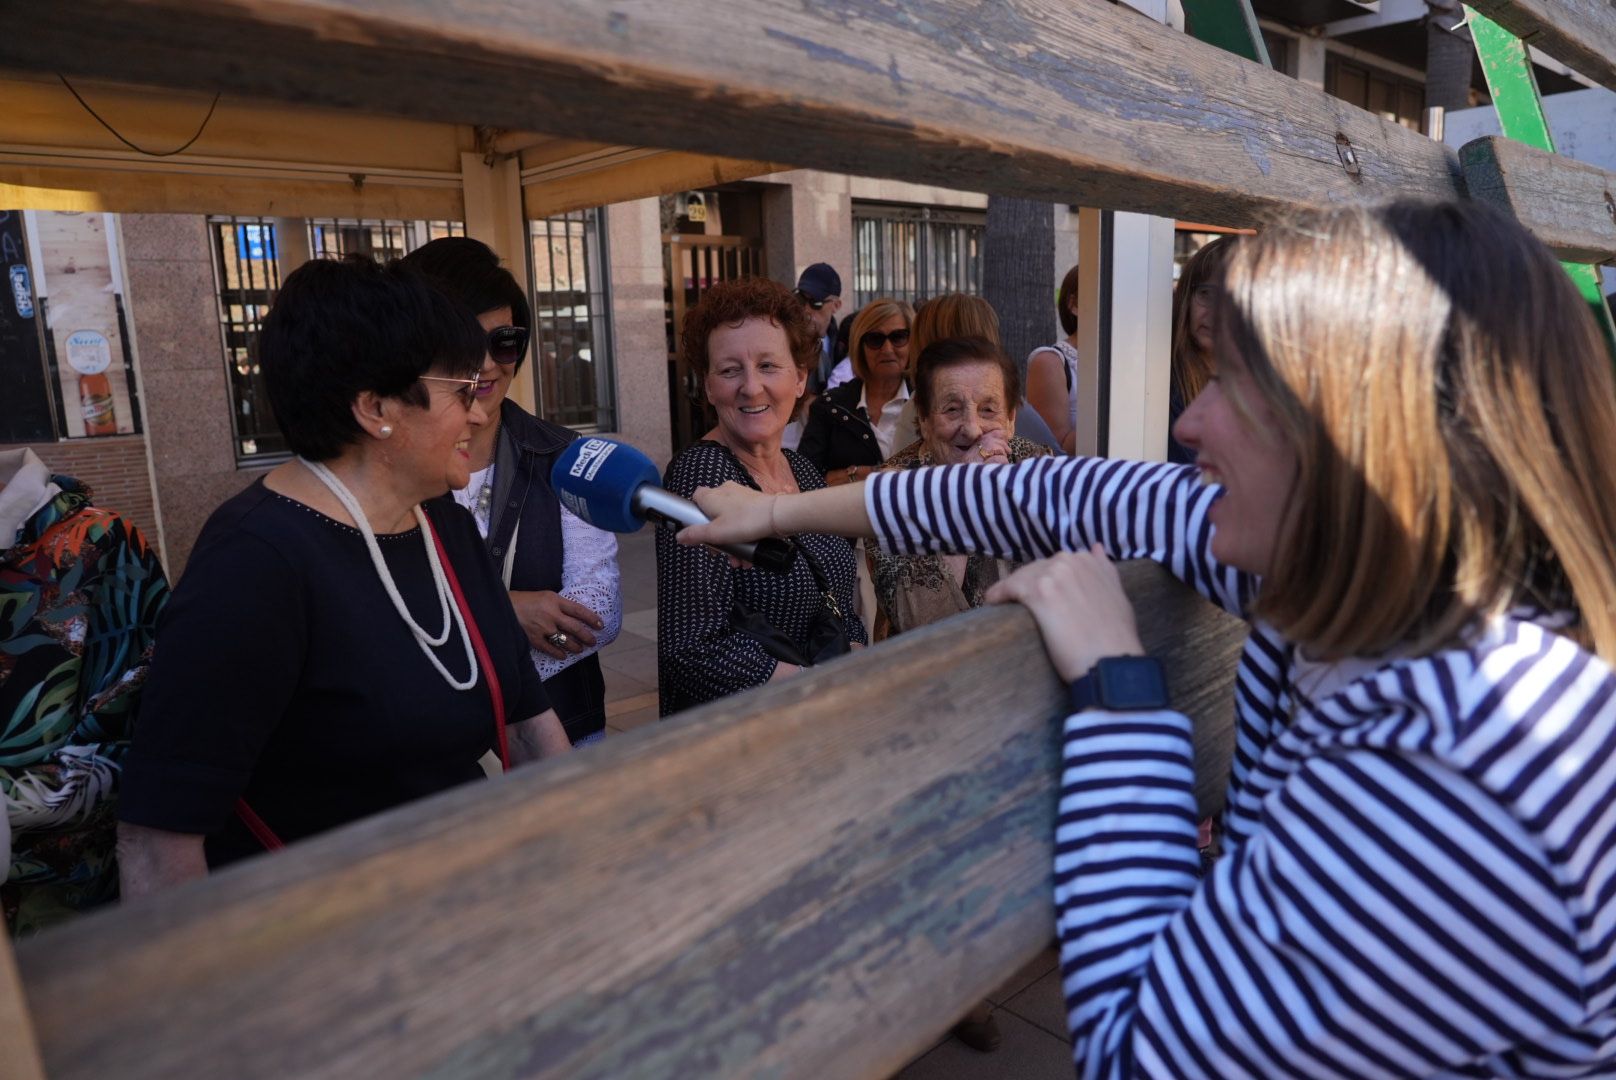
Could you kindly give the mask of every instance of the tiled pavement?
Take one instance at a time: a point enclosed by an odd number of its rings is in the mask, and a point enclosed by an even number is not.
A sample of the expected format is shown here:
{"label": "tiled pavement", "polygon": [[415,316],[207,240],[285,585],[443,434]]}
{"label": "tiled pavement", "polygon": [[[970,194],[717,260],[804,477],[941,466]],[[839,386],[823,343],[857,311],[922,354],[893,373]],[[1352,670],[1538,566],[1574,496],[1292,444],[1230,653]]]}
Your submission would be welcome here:
{"label": "tiled pavement", "polygon": [[[1068,1080],[1073,1074],[1055,951],[1050,947],[990,997],[1004,1040],[998,1052],[983,1055],[946,1036],[901,1071],[896,1080]],[[619,537],[624,609],[623,623],[618,639],[600,655],[606,684],[608,737],[657,721],[656,592],[653,533],[649,529]]]}

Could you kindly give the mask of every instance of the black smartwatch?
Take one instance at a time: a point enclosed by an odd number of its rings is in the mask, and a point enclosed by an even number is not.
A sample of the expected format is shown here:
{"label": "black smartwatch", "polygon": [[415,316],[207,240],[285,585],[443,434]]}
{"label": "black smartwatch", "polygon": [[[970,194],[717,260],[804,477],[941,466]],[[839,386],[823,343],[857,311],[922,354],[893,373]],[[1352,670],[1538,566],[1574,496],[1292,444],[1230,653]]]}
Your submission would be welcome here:
{"label": "black smartwatch", "polygon": [[1077,679],[1069,686],[1069,701],[1072,712],[1093,708],[1121,711],[1144,711],[1168,708],[1170,703],[1164,670],[1157,659],[1147,656],[1119,656],[1100,659],[1088,674]]}

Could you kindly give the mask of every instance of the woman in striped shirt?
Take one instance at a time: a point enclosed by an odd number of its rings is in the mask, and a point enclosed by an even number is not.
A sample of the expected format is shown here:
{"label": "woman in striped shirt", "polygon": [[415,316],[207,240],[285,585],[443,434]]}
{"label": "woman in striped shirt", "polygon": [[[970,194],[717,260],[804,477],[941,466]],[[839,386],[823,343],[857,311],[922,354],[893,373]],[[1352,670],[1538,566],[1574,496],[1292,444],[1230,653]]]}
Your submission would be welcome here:
{"label": "woman in striped shirt", "polygon": [[1403,204],[1313,212],[1240,243],[1217,296],[1217,377],[1179,422],[1178,436],[1200,452],[1200,468],[1082,458],[885,473],[858,487],[778,500],[719,489],[700,498],[717,523],[681,534],[686,543],[812,529],[876,536],[888,551],[983,551],[1018,561],[1058,555],[1002,583],[999,596],[1031,607],[1062,677],[1079,681],[1102,659],[1140,652],[1131,610],[1105,558],[1151,558],[1253,625],[1237,677],[1238,742],[1225,813],[1226,855],[1198,879],[1189,720],[1169,707],[1080,710],[1066,718],[1055,868],[1058,931],[1075,1062],[1081,1077],[1578,1077],[1616,1073],[1616,585],[1609,563],[1616,546],[1616,387],[1597,327],[1550,253],[1512,221],[1476,205]]}

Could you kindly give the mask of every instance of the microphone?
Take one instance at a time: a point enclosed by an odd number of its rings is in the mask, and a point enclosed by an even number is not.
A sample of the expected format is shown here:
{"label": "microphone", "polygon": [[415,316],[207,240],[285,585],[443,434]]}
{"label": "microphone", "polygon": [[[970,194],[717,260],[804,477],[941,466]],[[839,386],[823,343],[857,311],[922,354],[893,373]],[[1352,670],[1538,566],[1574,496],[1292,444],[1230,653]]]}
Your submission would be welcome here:
{"label": "microphone", "polygon": [[[551,482],[563,505],[577,517],[598,528],[615,533],[633,533],[648,521],[660,527],[677,529],[710,521],[697,504],[661,488],[660,477],[652,461],[632,445],[591,436],[575,440],[564,449],[552,467]],[[723,551],[773,574],[789,573],[796,556],[796,546],[782,539],[771,538],[756,542],[716,545]]]}

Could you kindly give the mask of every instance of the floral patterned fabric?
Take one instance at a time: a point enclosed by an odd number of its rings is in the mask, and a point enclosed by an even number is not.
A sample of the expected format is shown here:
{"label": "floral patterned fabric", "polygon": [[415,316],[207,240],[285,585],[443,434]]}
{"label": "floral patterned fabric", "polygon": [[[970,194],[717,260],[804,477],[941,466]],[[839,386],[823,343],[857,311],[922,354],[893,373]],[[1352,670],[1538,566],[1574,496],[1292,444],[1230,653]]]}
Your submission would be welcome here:
{"label": "floral patterned fabric", "polygon": [[134,526],[115,513],[91,506],[89,489],[70,477],[54,476],[60,492],[24,523],[0,558],[0,786],[12,832],[11,863],[0,897],[9,928],[16,934],[30,934],[70,913],[116,898],[114,797],[159,614],[169,591],[157,554]]}
{"label": "floral patterned fabric", "polygon": [[[892,556],[872,548],[869,557],[878,611],[873,637],[878,641],[982,605],[988,588],[1015,569],[1017,565],[983,555],[968,556],[962,581],[956,580],[939,555]],[[917,440],[888,459],[883,468],[918,468],[935,464],[922,441]],[[1010,439],[1010,462],[1014,463],[1051,453],[1049,448],[1018,436]]]}

